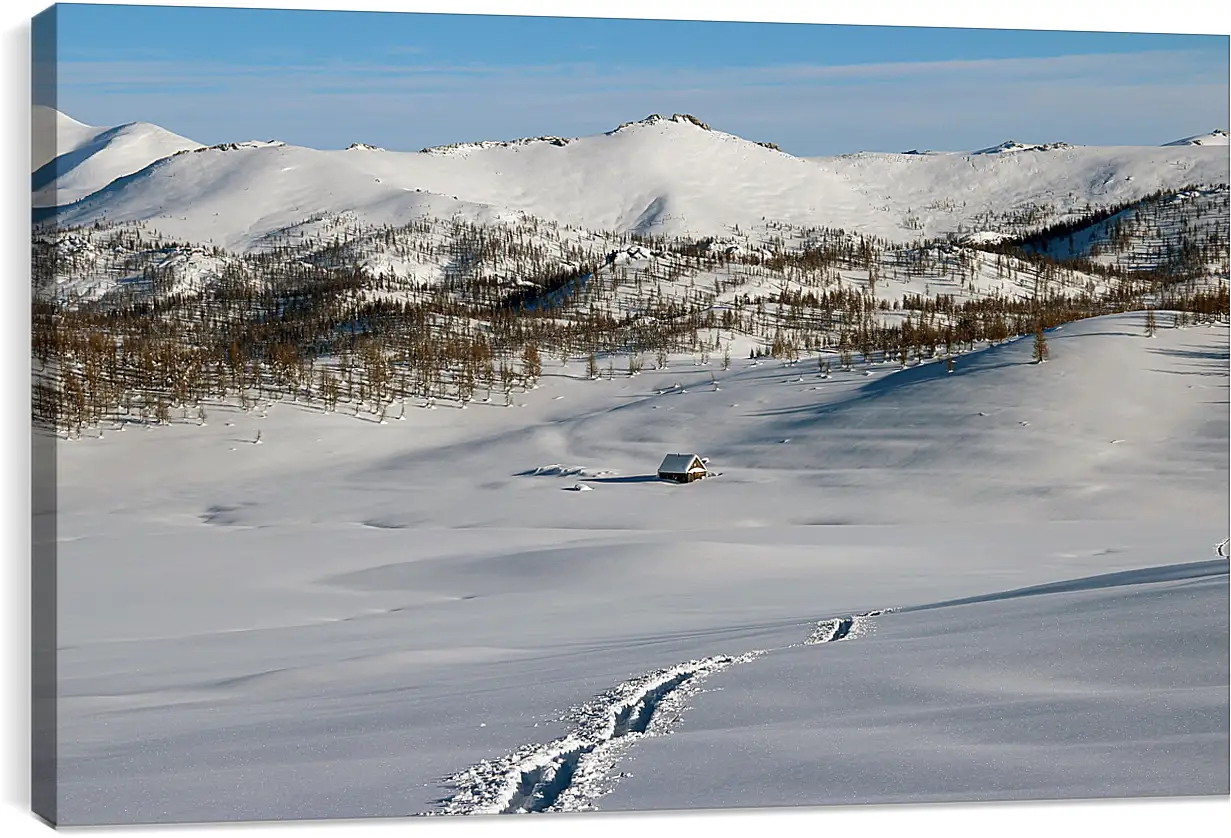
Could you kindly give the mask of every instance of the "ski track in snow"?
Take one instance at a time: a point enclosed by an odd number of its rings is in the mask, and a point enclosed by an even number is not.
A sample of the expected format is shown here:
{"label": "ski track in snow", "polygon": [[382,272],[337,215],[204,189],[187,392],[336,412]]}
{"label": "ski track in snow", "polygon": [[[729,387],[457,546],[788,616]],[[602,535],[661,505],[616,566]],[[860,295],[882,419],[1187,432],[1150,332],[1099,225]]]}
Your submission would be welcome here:
{"label": "ski track in snow", "polygon": [[755,651],[736,657],[721,655],[692,661],[661,669],[622,683],[570,712],[567,718],[577,726],[570,734],[549,743],[524,746],[501,759],[482,762],[448,778],[447,782],[458,790],[443,802],[443,810],[425,814],[506,814],[557,811],[579,811],[592,808],[592,801],[611,790],[608,775],[626,747],[642,736],[666,733],[679,716],[688,697],[698,692],[704,678],[733,664],[749,661],[765,652]]}
{"label": "ski track in snow", "polygon": [[[440,802],[441,809],[424,815],[513,814],[592,810],[597,799],[610,792],[620,775],[611,776],[614,768],[629,747],[642,737],[670,733],[692,696],[701,691],[705,678],[730,666],[757,658],[772,650],[757,650],[738,656],[717,655],[657,670],[624,682],[570,711],[565,718],[575,724],[574,731],[549,743],[525,745],[502,758],[479,763],[445,779],[457,791]],[[806,640],[786,648],[856,639],[872,631],[871,619],[894,609],[885,609],[818,621]]]}
{"label": "ski track in snow", "polygon": [[871,618],[890,612],[894,609],[882,609],[844,617],[823,620],[816,623],[811,633],[802,645],[814,645],[861,637],[869,633],[872,629]]}
{"label": "ski track in snow", "polygon": [[[625,681],[569,712],[564,719],[575,724],[571,733],[546,744],[528,744],[499,759],[483,761],[444,780],[456,793],[439,801],[440,808],[422,815],[511,814],[593,810],[598,799],[613,790],[621,775],[612,773],[627,749],[642,737],[669,734],[681,717],[689,698],[701,691],[705,678],[734,664],[746,663],[777,649],[766,649],[735,656],[719,655],[678,664]],[[1216,561],[1126,572],[902,609],[889,608],[818,620],[805,640],[781,648],[789,649],[844,641],[866,636],[874,630],[873,618],[898,611],[913,611],[976,602],[1121,584],[1131,584],[1207,575]],[[1226,555],[1228,543],[1226,539],[1214,548],[1221,557]]]}

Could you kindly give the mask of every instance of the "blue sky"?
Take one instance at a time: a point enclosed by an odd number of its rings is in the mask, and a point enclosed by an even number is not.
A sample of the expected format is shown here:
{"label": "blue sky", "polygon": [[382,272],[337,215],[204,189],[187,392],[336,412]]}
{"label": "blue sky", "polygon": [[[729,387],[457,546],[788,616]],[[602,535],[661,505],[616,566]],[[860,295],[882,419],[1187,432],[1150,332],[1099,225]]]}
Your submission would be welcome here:
{"label": "blue sky", "polygon": [[1097,144],[1154,144],[1228,125],[1228,37],[1221,36],[812,25],[174,7],[64,5],[60,7],[58,108],[95,126],[147,120],[204,143],[273,138],[323,149],[360,141],[402,150],[455,141],[549,134],[569,136],[598,133],[653,112],[692,112],[720,130],[776,143],[796,155],[821,155],[859,150],[968,149],[1012,139]]}

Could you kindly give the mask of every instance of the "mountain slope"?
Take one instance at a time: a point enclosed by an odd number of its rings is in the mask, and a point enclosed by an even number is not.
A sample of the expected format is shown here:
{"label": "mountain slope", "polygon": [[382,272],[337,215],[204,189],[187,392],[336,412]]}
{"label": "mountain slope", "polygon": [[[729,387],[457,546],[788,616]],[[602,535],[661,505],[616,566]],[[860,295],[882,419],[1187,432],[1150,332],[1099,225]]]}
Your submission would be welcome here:
{"label": "mountain slope", "polygon": [[90,142],[106,129],[84,124],[49,106],[35,105],[31,113],[33,135],[38,141],[32,151],[32,170],[36,171],[59,155],[71,152]]}
{"label": "mountain slope", "polygon": [[137,172],[157,160],[182,150],[200,148],[200,144],[149,123],[135,122],[109,128],[87,126],[51,109],[45,109],[40,120],[55,120],[57,138],[54,158],[42,162],[32,175],[33,207],[49,207],[67,204],[80,199],[102,188],[117,178]]}
{"label": "mountain slope", "polygon": [[931,155],[862,153],[833,158],[813,158],[817,164],[830,167],[851,181],[870,203],[883,209],[882,236],[901,239],[905,231],[916,230],[916,235],[940,235],[961,226],[968,230],[1003,230],[1021,232],[1085,212],[1086,205],[1105,206],[1139,199],[1157,190],[1177,188],[1191,184],[1220,184],[1229,182],[1226,150],[1206,147],[1112,147],[1003,144],[996,149],[969,154],[941,154]]}
{"label": "mountain slope", "polygon": [[1204,134],[1184,138],[1165,144],[1165,146],[1228,146],[1228,135],[1226,131],[1221,129],[1215,129],[1214,131]]}
{"label": "mountain slope", "polygon": [[181,239],[245,248],[255,245],[269,235],[320,217],[352,213],[373,224],[402,223],[426,214],[446,218],[459,214],[485,221],[494,217],[489,208],[386,183],[357,171],[337,154],[275,143],[243,143],[201,148],[158,160],[138,172],[118,179],[58,214],[58,223],[71,225],[101,221],[147,221],[162,233]]}
{"label": "mountain slope", "polygon": [[857,217],[867,213],[863,202],[851,187],[833,173],[763,145],[711,129],[684,115],[669,119],[655,115],[600,135],[562,142],[553,138],[528,142],[427,150],[424,154],[366,153],[352,154],[357,165],[376,176],[480,202],[518,209],[544,218],[592,228],[646,233],[721,232],[731,224],[750,225],[768,217],[798,224],[814,223],[818,217]]}
{"label": "mountain slope", "polygon": [[[446,217],[462,209],[468,216],[523,212],[553,221],[597,229],[658,233],[721,232],[730,224],[750,225],[768,217],[804,224],[822,217],[860,218],[870,214],[853,188],[831,172],[775,150],[687,122],[651,118],[606,134],[572,141],[546,140],[454,146],[414,152],[387,152],[362,147],[325,152],[293,147],[259,151],[239,149],[236,156],[213,153],[180,155],[161,162],[61,213],[61,224],[81,224],[99,219],[148,220],[167,234],[235,243],[251,242],[265,232],[297,223],[316,213],[349,211],[371,224],[396,223],[429,210]],[[424,192],[450,197],[444,205],[425,208]]]}

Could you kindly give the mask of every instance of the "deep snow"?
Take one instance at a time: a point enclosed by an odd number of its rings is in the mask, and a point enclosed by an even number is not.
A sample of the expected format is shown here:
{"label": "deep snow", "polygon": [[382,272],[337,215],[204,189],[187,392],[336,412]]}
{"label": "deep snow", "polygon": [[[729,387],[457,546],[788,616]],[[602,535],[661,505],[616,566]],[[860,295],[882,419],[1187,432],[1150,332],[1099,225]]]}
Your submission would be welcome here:
{"label": "deep snow", "polygon": [[[953,375],[940,363],[818,376],[737,359],[726,372],[676,359],[670,368],[612,380],[586,381],[582,367],[547,364],[540,388],[517,396],[514,408],[408,409],[406,421],[384,424],[278,402],[265,415],[212,407],[205,428],[193,421],[60,444],[58,498],[62,824],[402,815],[445,811],[467,769],[546,749],[583,728],[575,709],[630,693],[691,661],[725,661],[687,693],[660,697],[645,732],[585,752],[601,761],[574,764],[588,781],[559,796],[572,808],[613,809],[1156,794],[1227,794],[1227,571],[1213,547],[1228,534],[1227,329],[1164,329],[1145,339],[1140,313],[1073,323],[1051,333],[1052,361],[1032,365],[1029,339],[958,357]],[[697,450],[723,476],[682,487],[653,479],[662,453]],[[830,643],[819,624],[884,610]],[[1130,571],[1130,575],[1021,593],[1021,589]]]}

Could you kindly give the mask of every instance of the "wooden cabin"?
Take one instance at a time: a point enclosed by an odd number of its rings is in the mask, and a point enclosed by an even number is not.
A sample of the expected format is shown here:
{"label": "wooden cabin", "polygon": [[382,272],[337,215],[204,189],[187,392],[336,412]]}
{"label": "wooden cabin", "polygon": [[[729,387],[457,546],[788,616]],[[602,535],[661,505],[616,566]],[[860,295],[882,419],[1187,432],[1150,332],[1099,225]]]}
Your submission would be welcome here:
{"label": "wooden cabin", "polygon": [[695,454],[687,453],[667,454],[659,467],[658,474],[659,479],[669,480],[681,483],[687,483],[704,478],[707,473],[707,468],[702,458]]}

